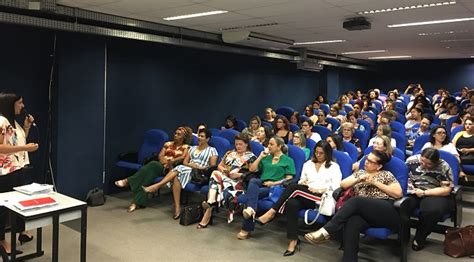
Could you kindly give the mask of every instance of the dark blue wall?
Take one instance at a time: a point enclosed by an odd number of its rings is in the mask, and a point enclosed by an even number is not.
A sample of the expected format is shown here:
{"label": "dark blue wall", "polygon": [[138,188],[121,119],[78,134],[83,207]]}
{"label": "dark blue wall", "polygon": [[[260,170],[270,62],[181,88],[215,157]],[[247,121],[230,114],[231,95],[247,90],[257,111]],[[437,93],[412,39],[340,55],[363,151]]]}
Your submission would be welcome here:
{"label": "dark blue wall", "polygon": [[440,88],[446,89],[452,92],[460,91],[462,87],[467,86],[474,89],[474,59],[461,59],[457,60],[429,60],[417,61],[389,62],[383,63],[378,66],[381,69],[371,78],[368,85],[372,88],[379,88],[386,90],[397,88],[403,91],[409,83],[421,83],[429,93],[433,92]]}

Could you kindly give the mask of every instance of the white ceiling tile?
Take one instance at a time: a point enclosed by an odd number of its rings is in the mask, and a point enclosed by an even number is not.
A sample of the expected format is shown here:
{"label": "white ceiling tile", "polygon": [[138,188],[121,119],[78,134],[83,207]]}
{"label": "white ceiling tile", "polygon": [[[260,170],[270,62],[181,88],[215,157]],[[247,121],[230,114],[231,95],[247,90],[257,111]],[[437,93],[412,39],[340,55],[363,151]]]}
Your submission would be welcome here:
{"label": "white ceiling tile", "polygon": [[276,5],[274,4],[288,3],[293,1],[291,0],[209,0],[211,1],[206,1],[202,4],[210,7],[227,10],[228,11],[236,11],[244,9],[249,9],[262,7]]}
{"label": "white ceiling tile", "polygon": [[172,8],[178,8],[184,6],[191,5],[193,4],[186,0],[162,0],[158,1],[154,0],[135,0],[133,1],[122,1],[105,4],[102,5],[103,7],[116,10],[127,10],[128,13],[136,13],[149,12],[155,10],[162,10]]}

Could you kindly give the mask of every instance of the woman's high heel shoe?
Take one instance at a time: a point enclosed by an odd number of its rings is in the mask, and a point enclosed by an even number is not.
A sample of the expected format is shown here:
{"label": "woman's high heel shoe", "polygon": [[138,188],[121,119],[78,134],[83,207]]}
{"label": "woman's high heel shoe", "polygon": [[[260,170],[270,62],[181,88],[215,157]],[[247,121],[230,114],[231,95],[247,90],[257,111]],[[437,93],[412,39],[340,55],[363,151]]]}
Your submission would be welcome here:
{"label": "woman's high heel shoe", "polygon": [[115,181],[115,185],[118,187],[123,188],[127,186],[128,186],[128,180],[126,179],[121,179],[123,180],[119,180]]}
{"label": "woman's high heel shoe", "polygon": [[34,237],[33,236],[29,236],[26,234],[19,234],[18,239],[18,240],[20,243],[20,245],[23,245],[23,243],[29,242],[33,240]]}
{"label": "woman's high heel shoe", "polygon": [[297,242],[293,251],[286,250],[283,255],[284,256],[290,256],[294,255],[296,251],[300,251],[301,249],[300,243],[301,243],[299,239],[297,239]]}

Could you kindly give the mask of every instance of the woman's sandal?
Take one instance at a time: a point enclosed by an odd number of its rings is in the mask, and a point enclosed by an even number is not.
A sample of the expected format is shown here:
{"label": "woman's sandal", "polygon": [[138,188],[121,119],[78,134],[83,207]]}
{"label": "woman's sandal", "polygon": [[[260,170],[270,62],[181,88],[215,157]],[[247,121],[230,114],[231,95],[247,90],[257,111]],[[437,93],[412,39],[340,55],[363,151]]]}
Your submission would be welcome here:
{"label": "woman's sandal", "polygon": [[237,234],[237,238],[240,240],[244,240],[249,238],[249,234],[250,234],[249,232],[241,231]]}
{"label": "woman's sandal", "polygon": [[324,243],[328,241],[329,240],[329,236],[327,237],[319,230],[313,232],[305,234],[305,239],[311,243],[316,245]]}
{"label": "woman's sandal", "polygon": [[118,187],[123,188],[127,186],[128,186],[128,180],[126,179],[121,179],[123,180],[119,180],[115,181],[115,185]]}

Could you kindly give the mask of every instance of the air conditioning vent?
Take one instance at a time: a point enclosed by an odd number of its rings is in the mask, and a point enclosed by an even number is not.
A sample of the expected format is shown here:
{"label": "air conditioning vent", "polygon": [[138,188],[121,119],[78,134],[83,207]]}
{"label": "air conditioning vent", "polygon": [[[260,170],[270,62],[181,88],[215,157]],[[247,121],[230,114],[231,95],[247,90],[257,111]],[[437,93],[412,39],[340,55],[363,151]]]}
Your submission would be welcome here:
{"label": "air conditioning vent", "polygon": [[269,49],[286,49],[293,45],[294,41],[290,39],[283,38],[255,32],[247,31],[230,31],[228,32],[222,32],[222,38],[223,42],[227,43],[243,45],[262,48]]}

